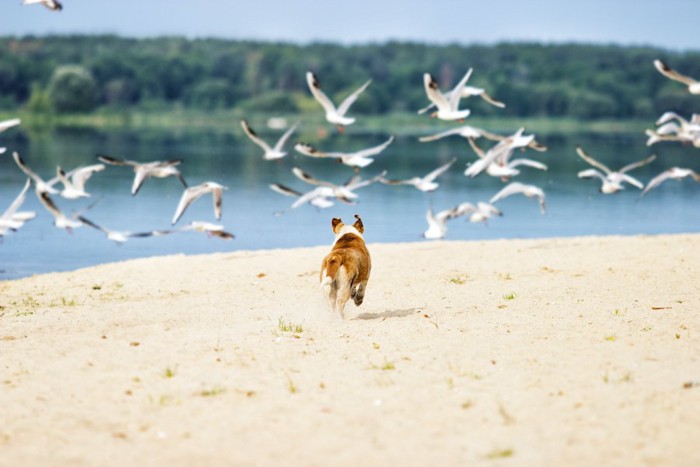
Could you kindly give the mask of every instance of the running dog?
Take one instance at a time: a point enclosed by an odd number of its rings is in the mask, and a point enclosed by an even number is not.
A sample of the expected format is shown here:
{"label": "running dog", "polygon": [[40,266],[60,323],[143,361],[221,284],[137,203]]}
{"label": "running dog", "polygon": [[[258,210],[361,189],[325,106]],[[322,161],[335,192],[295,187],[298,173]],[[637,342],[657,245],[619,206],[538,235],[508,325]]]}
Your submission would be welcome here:
{"label": "running dog", "polygon": [[362,236],[364,229],[361,218],[355,214],[356,222],[352,225],[345,225],[340,218],[333,218],[331,223],[335,238],[331,251],[322,261],[320,276],[321,288],[328,299],[330,307],[333,312],[338,312],[344,320],[344,306],[351,297],[357,307],[362,304],[371,268],[371,259]]}

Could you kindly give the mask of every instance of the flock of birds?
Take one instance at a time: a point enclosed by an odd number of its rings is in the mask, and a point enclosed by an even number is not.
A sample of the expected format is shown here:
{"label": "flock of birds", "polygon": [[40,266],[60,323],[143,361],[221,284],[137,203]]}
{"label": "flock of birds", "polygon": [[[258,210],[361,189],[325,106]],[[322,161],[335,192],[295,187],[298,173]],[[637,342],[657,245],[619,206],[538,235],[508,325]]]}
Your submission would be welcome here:
{"label": "flock of birds", "polygon": [[[194,221],[187,225],[170,229],[133,232],[111,230],[88,219],[83,211],[67,215],[59,209],[51,196],[58,196],[67,199],[87,198],[86,183],[96,173],[104,171],[107,165],[133,168],[134,177],[130,193],[135,196],[148,178],[175,177],[183,184],[184,190],[170,222],[175,226],[189,206],[202,197],[211,195],[215,219],[221,219],[223,192],[228,188],[211,180],[190,188],[178,167],[183,160],[139,162],[98,154],[99,164],[79,167],[68,172],[57,166],[55,177],[46,180],[31,169],[18,153],[14,152],[13,157],[17,166],[28,178],[19,194],[0,217],[0,240],[8,231],[16,231],[37,214],[31,211],[19,211],[32,184],[38,200],[53,217],[55,226],[68,231],[86,225],[101,232],[114,242],[123,243],[129,239],[164,235],[185,231],[201,232],[224,239],[235,238],[222,225],[203,221]],[[478,158],[463,171],[466,178],[473,178],[483,173],[500,179],[506,184],[487,201],[465,202],[434,213],[431,204],[426,213],[427,228],[422,235],[427,239],[441,239],[447,234],[447,221],[464,216],[472,223],[487,223],[492,217],[503,215],[496,203],[510,196],[519,194],[537,200],[542,214],[546,211],[545,192],[541,187],[510,180],[520,174],[523,167],[546,171],[548,166],[537,160],[515,156],[517,150],[543,152],[548,149],[522,128],[510,135],[500,135],[469,125],[460,125],[432,135],[420,137],[419,141],[426,143],[453,136],[465,138]],[[354,169],[355,175],[342,185],[319,179],[295,165],[291,174],[312,187],[303,193],[278,182],[268,186],[277,193],[295,198],[290,210],[308,203],[319,209],[329,208],[337,201],[353,205],[358,199],[357,190],[375,183],[391,186],[408,185],[428,194],[439,187],[437,180],[455,164],[456,157],[426,174],[404,179],[389,179],[386,170],[366,179],[359,174],[395,141],[392,135],[379,145],[353,152],[322,150],[308,143],[298,142],[294,145],[295,152],[308,157],[335,160]],[[626,184],[640,189],[642,196],[665,181],[690,177],[700,183],[700,175],[689,168],[671,167],[644,184],[628,173],[655,160],[655,154],[614,171],[590,156],[579,146],[575,151],[591,168],[579,172],[577,177],[599,179],[601,194],[612,194],[624,189]],[[483,89],[467,85],[474,70],[470,68],[452,89],[443,92],[430,72],[423,75],[424,89],[430,104],[417,112],[445,121],[463,123],[470,115],[470,109],[460,108],[462,99],[477,96],[494,107],[503,108],[507,105],[495,99]],[[656,123],[656,128],[647,130],[647,146],[666,141],[675,141],[700,147],[700,114],[694,114],[688,120],[673,112],[666,112]],[[336,126],[341,134],[356,121],[347,112],[372,82],[368,80],[336,106],[323,90],[315,73],[308,71],[305,78],[310,92],[323,109],[327,122]],[[263,150],[262,159],[270,161],[287,157],[285,146],[298,127],[298,123],[286,130],[272,146],[261,138],[246,120],[241,120],[241,127],[248,138]],[[684,84],[691,94],[700,94],[700,82],[678,73],[660,60],[655,60],[654,65],[664,76]],[[54,11],[61,11],[62,5],[56,0],[23,0],[23,4],[41,4]],[[19,118],[0,122],[0,133],[19,124]],[[484,139],[492,143],[486,150],[478,142]],[[6,152],[6,148],[0,148],[0,155]]]}
{"label": "flock of birds", "polygon": [[[59,209],[51,196],[58,196],[67,199],[87,198],[86,183],[96,173],[104,171],[107,165],[129,167],[135,172],[130,194],[135,196],[148,178],[176,177],[185,188],[171,220],[174,227],[189,206],[202,197],[211,195],[215,219],[221,219],[223,192],[228,188],[216,182],[210,181],[189,187],[178,167],[183,160],[139,162],[97,154],[98,164],[80,167],[66,172],[58,165],[55,177],[46,180],[31,169],[18,153],[14,152],[13,157],[17,166],[28,178],[19,194],[0,217],[0,238],[9,231],[16,231],[36,216],[36,212],[19,210],[31,186],[41,204],[53,217],[55,226],[68,231],[86,225],[101,232],[114,242],[123,243],[129,239],[164,235],[185,231],[201,232],[224,239],[235,238],[222,225],[203,221],[194,221],[187,225],[170,229],[133,232],[111,230],[88,219],[83,211],[69,216]],[[486,223],[494,216],[502,216],[502,211],[495,205],[505,198],[518,194],[537,200],[542,214],[546,211],[545,194],[541,187],[510,180],[524,167],[547,171],[547,166],[538,160],[515,156],[516,150],[544,152],[548,149],[522,128],[510,135],[500,135],[469,125],[460,125],[432,135],[419,137],[420,142],[429,142],[452,136],[465,138],[478,158],[464,170],[465,177],[472,178],[484,173],[507,183],[487,201],[465,202],[434,213],[431,204],[426,213],[427,229],[422,233],[426,239],[441,239],[447,234],[447,221],[463,216],[473,223]],[[432,192],[440,186],[437,180],[455,164],[456,157],[426,174],[404,179],[389,179],[386,171],[365,179],[358,173],[393,143],[395,137],[391,136],[379,145],[353,152],[324,151],[302,141],[294,144],[294,150],[304,156],[334,160],[354,169],[355,175],[342,185],[319,179],[295,165],[291,174],[313,187],[304,193],[279,183],[272,183],[269,188],[283,195],[295,198],[290,210],[309,203],[319,209],[331,207],[336,200],[353,205],[358,198],[357,190],[375,183],[392,186],[409,185],[423,192]],[[577,154],[592,167],[578,172],[578,178],[599,178],[601,194],[612,194],[624,189],[627,184],[642,190],[641,196],[667,180],[690,177],[700,183],[700,175],[689,168],[671,167],[644,184],[628,173],[655,160],[655,154],[614,171],[589,155],[580,147],[576,147]],[[417,112],[442,120],[464,122],[471,110],[460,108],[461,99],[477,95],[495,107],[504,108],[505,104],[493,98],[483,89],[466,85],[473,71],[471,67],[458,84],[448,91],[441,91],[435,78],[429,72],[423,75],[424,89],[430,104]],[[655,130],[646,130],[649,146],[662,141],[676,141],[700,147],[700,115],[695,114],[688,120],[672,112],[667,112],[657,121]],[[325,119],[343,133],[356,119],[347,115],[352,105],[371,83],[370,79],[348,96],[337,106],[324,92],[316,75],[310,71],[305,75],[309,90],[325,112]],[[246,120],[241,120],[241,127],[248,138],[262,149],[263,160],[277,160],[286,156],[285,145],[294,133],[299,123],[286,130],[273,146],[260,137]],[[687,85],[689,92],[700,95],[700,83],[676,72],[657,59],[654,64],[662,74]],[[19,118],[0,122],[0,133],[19,124]],[[487,150],[476,142],[481,139],[493,142]],[[0,148],[0,155],[6,152],[6,148]]]}

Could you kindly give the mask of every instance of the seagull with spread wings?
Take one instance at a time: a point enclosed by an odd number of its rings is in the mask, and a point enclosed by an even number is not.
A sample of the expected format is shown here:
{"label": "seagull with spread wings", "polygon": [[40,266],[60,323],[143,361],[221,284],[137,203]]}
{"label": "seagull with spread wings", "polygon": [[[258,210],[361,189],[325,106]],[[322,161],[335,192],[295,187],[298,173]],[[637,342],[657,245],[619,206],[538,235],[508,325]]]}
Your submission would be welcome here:
{"label": "seagull with spread wings", "polygon": [[462,121],[470,115],[470,109],[459,109],[459,103],[462,96],[462,91],[472,72],[471,67],[459,83],[447,94],[441,92],[437,82],[433,76],[429,73],[424,73],[424,88],[428,98],[438,109],[429,115],[442,120],[453,121]]}
{"label": "seagull with spread wings", "polygon": [[527,197],[535,197],[539,202],[541,213],[545,215],[545,193],[541,188],[534,185],[528,185],[518,182],[511,182],[491,198],[490,203],[493,204],[509,196],[516,194],[522,194]]}
{"label": "seagull with spread wings", "polygon": [[376,146],[358,151],[349,153],[335,152],[325,152],[321,151],[309,144],[301,142],[295,145],[295,150],[304,155],[317,158],[335,158],[340,162],[356,169],[362,168],[367,166],[374,162],[372,156],[376,156],[386,149],[394,140],[394,136],[390,136],[388,140]]}
{"label": "seagull with spread wings", "polygon": [[656,159],[655,155],[650,156],[642,160],[627,165],[616,171],[612,170],[589,155],[578,145],[575,150],[582,159],[595,168],[583,170],[577,173],[578,178],[591,178],[595,177],[600,179],[602,183],[600,192],[606,194],[612,194],[624,189],[623,183],[627,183],[640,189],[644,189],[644,185],[637,179],[626,173],[632,170],[647,165]]}
{"label": "seagull with spread wings", "polygon": [[173,225],[177,222],[191,204],[202,196],[211,193],[213,198],[214,213],[217,220],[221,218],[222,212],[222,192],[228,188],[218,183],[209,181],[193,187],[186,188],[182,195],[172,220]]}
{"label": "seagull with spread wings", "polygon": [[362,92],[368,87],[372,80],[371,79],[366,82],[359,88],[343,100],[341,104],[337,107],[335,105],[321,89],[320,83],[316,75],[309,70],[306,74],[307,84],[313,96],[321,105],[325,112],[325,116],[327,121],[335,125],[341,133],[345,131],[345,126],[351,125],[355,122],[355,118],[347,117],[346,113]]}
{"label": "seagull with spread wings", "polygon": [[658,175],[648,182],[641,193],[640,197],[644,195],[652,189],[657,187],[667,180],[680,180],[687,177],[691,177],[695,182],[700,182],[700,175],[691,169],[687,168],[672,167],[672,168],[666,170]]}
{"label": "seagull with spread wings", "polygon": [[297,124],[294,125],[287,130],[278,140],[272,148],[267,142],[260,138],[254,130],[253,130],[245,119],[241,121],[241,125],[244,131],[251,141],[263,149],[264,152],[263,157],[264,160],[269,160],[280,159],[287,155],[287,152],[283,151],[284,145],[297,128]]}
{"label": "seagull with spread wings", "polygon": [[164,178],[172,176],[176,177],[186,189],[188,185],[177,167],[182,161],[181,159],[176,159],[165,161],[157,161],[142,163],[124,159],[120,159],[105,155],[98,155],[97,159],[104,163],[117,166],[128,166],[132,167],[135,174],[134,180],[132,185],[131,194],[136,195],[140,189],[145,180],[151,177],[160,178]]}
{"label": "seagull with spread wings", "polygon": [[446,164],[444,164],[422,177],[414,177],[403,180],[392,180],[384,178],[380,179],[381,183],[389,185],[411,185],[423,192],[431,192],[438,188],[439,184],[434,180],[444,173],[458,160],[454,158]]}

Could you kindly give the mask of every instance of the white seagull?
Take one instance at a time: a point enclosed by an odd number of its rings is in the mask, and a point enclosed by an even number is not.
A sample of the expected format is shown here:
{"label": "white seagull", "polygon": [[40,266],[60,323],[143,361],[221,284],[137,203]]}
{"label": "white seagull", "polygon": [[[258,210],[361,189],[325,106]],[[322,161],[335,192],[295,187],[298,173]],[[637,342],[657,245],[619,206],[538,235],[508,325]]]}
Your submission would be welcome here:
{"label": "white seagull", "polygon": [[542,189],[534,185],[528,185],[518,182],[512,182],[507,185],[495,195],[491,198],[490,203],[493,204],[502,199],[515,194],[522,194],[528,197],[537,197],[540,207],[541,213],[545,215],[545,194]]}
{"label": "white seagull", "polygon": [[658,175],[648,182],[648,183],[641,193],[640,197],[642,196],[652,189],[658,186],[665,181],[670,179],[679,180],[690,176],[695,182],[700,182],[700,175],[693,170],[686,168],[673,167],[666,170]]}
{"label": "white seagull", "polygon": [[50,10],[60,12],[63,8],[62,4],[57,0],[22,0],[22,5],[41,4]]}
{"label": "white seagull", "polygon": [[366,82],[359,88],[343,100],[337,108],[324,92],[321,90],[319,80],[313,72],[309,71],[306,74],[307,84],[313,96],[321,105],[325,111],[325,116],[327,121],[335,125],[341,133],[344,132],[344,127],[355,123],[355,118],[347,117],[346,114],[351,106],[357,99],[360,94],[368,87],[372,80],[371,79]]}
{"label": "white seagull", "polygon": [[[494,99],[484,90],[486,89],[471,86],[467,86],[466,83],[462,86],[460,96],[466,98],[474,96],[478,96],[488,103],[497,107],[502,108],[506,107],[505,103]],[[428,111],[435,106],[435,102],[418,111],[418,114],[422,114]],[[454,90],[444,93],[445,98],[450,99]],[[468,72],[467,82],[473,70],[471,67]]]}
{"label": "white seagull", "polygon": [[31,184],[31,179],[28,178],[23,188],[20,193],[0,217],[0,238],[6,234],[8,230],[16,231],[23,226],[25,222],[35,217],[37,213],[30,211],[18,211],[18,210],[26,199],[26,194]]}
{"label": "white seagull", "polygon": [[305,194],[281,184],[277,183],[269,184],[270,189],[286,196],[295,197],[300,199],[305,196],[307,197],[302,202],[294,203],[293,208],[295,208],[307,201],[312,205],[320,209],[328,208],[334,205],[333,201],[331,201],[332,196],[325,196],[327,193],[319,187]]}
{"label": "white seagull", "polygon": [[433,112],[430,116],[449,121],[456,120],[461,121],[468,117],[470,113],[469,109],[459,110],[459,103],[462,96],[462,91],[472,72],[471,67],[462,79],[449,94],[449,97],[441,92],[437,83],[433,76],[429,73],[424,73],[424,86],[428,99],[437,107],[437,111]]}
{"label": "white seagull", "polygon": [[683,75],[669,67],[667,64],[662,61],[657,59],[658,60],[654,60],[654,65],[660,73],[670,79],[681,82],[687,86],[689,93],[695,95],[700,94],[700,82],[694,79],[687,76]]}
{"label": "white seagull", "polygon": [[13,152],[13,157],[18,167],[34,182],[35,190],[38,192],[46,192],[52,194],[57,194],[59,191],[52,187],[58,182],[58,178],[55,178],[48,181],[45,181],[29,168],[21,157],[17,152]]}
{"label": "white seagull", "polygon": [[119,159],[105,155],[98,155],[97,158],[104,163],[117,166],[129,166],[133,168],[135,175],[131,191],[131,195],[136,195],[140,189],[145,180],[150,177],[163,178],[171,176],[175,176],[182,184],[186,189],[188,185],[177,167],[183,160],[177,159],[166,161],[157,161],[145,163],[141,163],[129,160]]}
{"label": "white seagull", "polygon": [[[545,171],[548,170],[548,166],[540,162],[530,159],[524,158],[510,159],[513,153],[513,150],[502,150],[486,168],[487,174],[494,177],[500,177],[504,182],[508,181],[511,177],[518,175],[521,171],[516,167],[525,166]],[[486,158],[487,154],[478,146],[473,138],[468,138],[469,144],[481,159]]]}
{"label": "white seagull", "polygon": [[106,235],[108,239],[118,244],[123,244],[131,238],[142,238],[154,236],[161,236],[170,233],[170,231],[164,231],[160,230],[144,232],[114,231],[101,226],[82,216],[78,216],[78,220],[84,224],[102,232]]}
{"label": "white seagull", "polygon": [[60,193],[63,198],[70,199],[75,199],[83,197],[88,197],[91,195],[85,191],[85,184],[90,177],[96,172],[104,170],[105,166],[104,164],[96,164],[88,166],[77,168],[67,174],[60,167],[57,167],[57,179],[63,184],[64,188]]}
{"label": "white seagull", "polygon": [[198,221],[194,221],[182,227],[166,232],[189,231],[204,233],[209,237],[215,236],[225,240],[230,240],[236,237],[232,233],[225,231],[222,225],[206,222]]}
{"label": "white seagull", "polygon": [[190,204],[202,196],[211,193],[213,198],[214,213],[217,220],[221,218],[222,196],[222,192],[228,188],[215,182],[206,182],[199,185],[185,189],[180,200],[172,220],[173,225],[178,221]]}
{"label": "white seagull", "polygon": [[623,183],[627,183],[641,189],[645,186],[638,180],[626,173],[632,170],[641,167],[650,163],[656,159],[655,154],[642,160],[629,164],[616,171],[612,170],[605,165],[592,158],[578,145],[575,150],[582,159],[595,168],[581,171],[577,174],[578,178],[589,178],[596,177],[600,179],[602,183],[600,192],[606,194],[612,194],[624,189]]}
{"label": "white seagull", "polygon": [[473,223],[484,222],[482,223],[488,224],[488,220],[493,216],[502,216],[502,212],[490,203],[482,202],[478,202],[476,206],[469,202],[465,202],[457,206],[457,215],[460,216],[469,214],[469,221]]}
{"label": "white seagull", "polygon": [[423,192],[431,192],[438,188],[439,184],[434,181],[434,180],[445,172],[458,160],[454,157],[452,160],[434,170],[422,177],[414,177],[404,180],[391,180],[384,178],[380,179],[381,183],[389,185],[411,185]]}
{"label": "white seagull", "polygon": [[291,127],[279,138],[274,147],[272,147],[265,141],[260,138],[257,134],[249,125],[246,120],[241,120],[241,125],[248,138],[264,150],[263,160],[270,160],[279,159],[287,155],[287,152],[283,152],[283,146],[296,129],[297,127],[297,123]]}
{"label": "white seagull", "polygon": [[489,132],[480,128],[468,125],[464,125],[459,127],[454,128],[437,133],[436,134],[419,137],[419,142],[429,142],[438,140],[450,136],[455,135],[467,138],[472,138],[476,139],[482,137],[499,142],[503,137]]}
{"label": "white seagull", "polygon": [[429,228],[423,232],[422,236],[427,239],[431,240],[444,238],[447,232],[447,221],[458,216],[458,212],[457,208],[453,208],[441,211],[435,214],[434,215],[433,211],[431,206],[426,213],[426,220]]}
{"label": "white seagull", "polygon": [[17,119],[13,119],[2,121],[0,121],[0,132],[4,132],[8,129],[18,125],[21,123],[21,120],[16,118]]}
{"label": "white seagull", "polygon": [[514,149],[528,146],[534,139],[534,135],[523,136],[524,128],[520,128],[517,132],[510,136],[506,137],[491,148],[484,154],[477,152],[480,157],[477,161],[468,166],[464,173],[468,177],[475,177],[499,159],[507,161]]}
{"label": "white seagull", "polygon": [[340,162],[351,167],[358,168],[366,167],[374,161],[372,157],[380,153],[395,140],[391,135],[388,140],[381,144],[373,147],[350,153],[334,152],[324,152],[317,149],[309,144],[301,142],[295,145],[295,150],[304,155],[317,158],[335,158]]}
{"label": "white seagull", "polygon": [[35,192],[39,200],[42,204],[54,217],[54,225],[58,228],[65,229],[67,232],[72,233],[72,229],[80,227],[84,224],[81,221],[69,218],[64,214],[63,214],[50,197],[48,192],[36,189]]}

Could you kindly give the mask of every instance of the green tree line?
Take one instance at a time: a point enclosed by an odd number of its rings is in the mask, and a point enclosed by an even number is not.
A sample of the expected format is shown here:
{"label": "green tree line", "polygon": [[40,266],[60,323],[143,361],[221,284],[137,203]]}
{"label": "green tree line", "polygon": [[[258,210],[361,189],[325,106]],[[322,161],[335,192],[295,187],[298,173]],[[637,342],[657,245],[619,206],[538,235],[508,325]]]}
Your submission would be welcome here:
{"label": "green tree line", "polygon": [[414,111],[428,103],[421,83],[424,71],[434,74],[444,89],[458,81],[470,66],[475,69],[469,84],[485,88],[494,98],[506,102],[507,109],[498,109],[471,98],[469,105],[481,115],[571,117],[582,119],[611,118],[656,118],[661,112],[672,109],[685,115],[698,110],[697,96],[690,96],[681,84],[667,80],[656,71],[651,62],[659,57],[687,75],[700,78],[700,52],[675,52],[647,47],[630,47],[571,44],[505,43],[493,45],[433,45],[405,42],[393,42],[347,46],[328,43],[296,44],[168,37],[149,39],[135,39],[104,35],[86,36],[0,37],[0,109],[13,110],[22,107],[31,112],[88,112],[100,108],[158,110],[178,106],[201,109],[238,109],[284,113],[301,111],[313,106],[305,81],[306,70],[316,71],[322,86],[332,98],[341,98],[369,78],[374,82],[352,109],[356,114]]}

